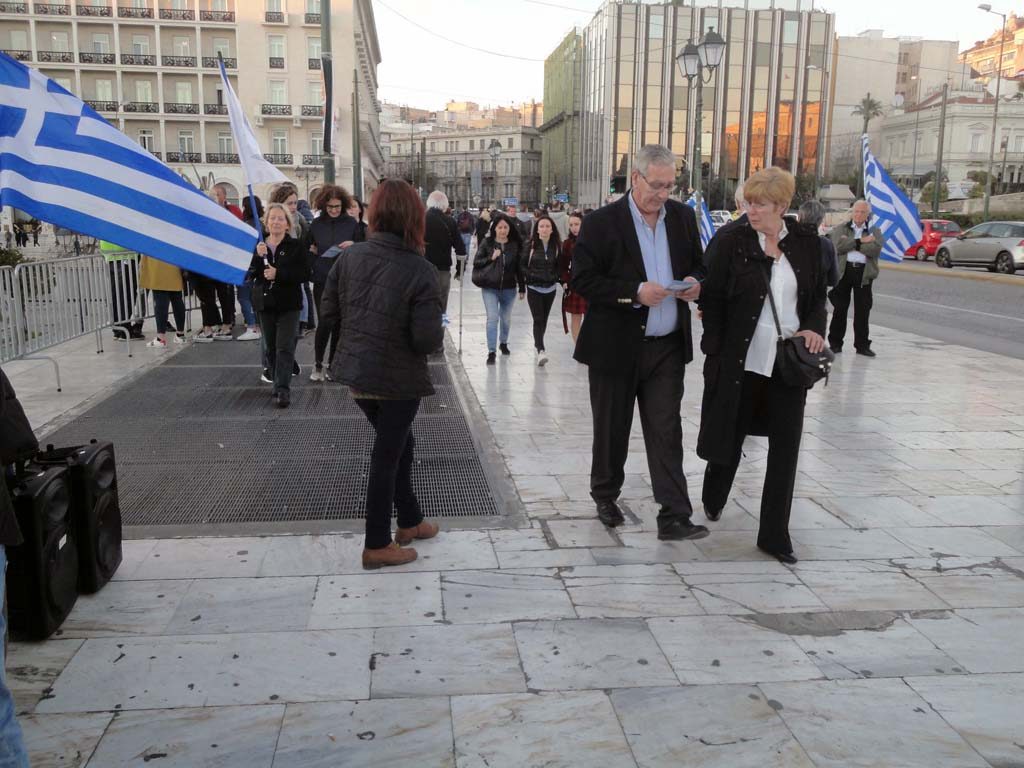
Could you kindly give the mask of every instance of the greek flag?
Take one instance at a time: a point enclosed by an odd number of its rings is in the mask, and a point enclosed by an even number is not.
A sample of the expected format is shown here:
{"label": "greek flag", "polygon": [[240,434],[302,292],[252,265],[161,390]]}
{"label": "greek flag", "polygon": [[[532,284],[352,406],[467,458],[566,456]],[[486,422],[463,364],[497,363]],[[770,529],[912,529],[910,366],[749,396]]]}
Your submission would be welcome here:
{"label": "greek flag", "polygon": [[872,212],[871,226],[877,226],[885,237],[881,258],[893,262],[902,262],[905,251],[922,239],[923,231],[917,208],[891,179],[882,166],[870,151],[868,134],[862,136],[863,146],[864,176],[865,197],[871,206]]}
{"label": "greek flag", "polygon": [[255,231],[190,184],[72,94],[37,71],[0,52],[0,205],[13,206],[43,221],[98,238],[225,282],[241,284],[251,261],[257,236]]}
{"label": "greek flag", "polygon": [[687,205],[694,209],[697,214],[701,243],[703,249],[705,249],[715,233],[715,228],[703,195],[700,202],[700,209],[699,214],[696,209],[697,205],[696,195],[694,193],[686,202]]}

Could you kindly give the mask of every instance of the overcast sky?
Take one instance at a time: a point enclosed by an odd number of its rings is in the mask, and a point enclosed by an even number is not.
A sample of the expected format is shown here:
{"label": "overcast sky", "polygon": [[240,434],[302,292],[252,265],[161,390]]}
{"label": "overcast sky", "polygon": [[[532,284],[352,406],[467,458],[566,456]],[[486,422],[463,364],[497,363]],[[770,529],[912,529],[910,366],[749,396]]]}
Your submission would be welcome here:
{"label": "overcast sky", "polygon": [[[383,59],[378,71],[381,99],[428,109],[441,109],[448,100],[470,100],[493,105],[543,99],[543,61],[574,25],[586,25],[603,0],[372,0]],[[888,36],[916,36],[928,39],[959,40],[962,50],[998,30],[999,17],[977,9],[977,3],[970,0],[823,0],[815,5],[835,13],[838,35],[855,35],[867,28],[882,28]],[[996,10],[1009,11],[1013,6],[992,4]]]}

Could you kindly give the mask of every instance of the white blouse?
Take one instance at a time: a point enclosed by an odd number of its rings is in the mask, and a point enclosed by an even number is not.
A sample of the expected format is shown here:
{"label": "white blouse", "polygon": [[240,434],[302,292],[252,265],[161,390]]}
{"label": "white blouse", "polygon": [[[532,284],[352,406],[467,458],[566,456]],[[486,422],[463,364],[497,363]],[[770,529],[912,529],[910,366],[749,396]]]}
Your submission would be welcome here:
{"label": "white blouse", "polygon": [[[791,338],[799,329],[800,323],[797,310],[797,300],[798,290],[796,276],[786,256],[782,255],[775,263],[771,272],[771,288],[779,318],[783,338]],[[771,378],[776,356],[778,336],[770,303],[766,295],[757,325],[747,351],[745,370]],[[780,233],[780,240],[786,235]]]}

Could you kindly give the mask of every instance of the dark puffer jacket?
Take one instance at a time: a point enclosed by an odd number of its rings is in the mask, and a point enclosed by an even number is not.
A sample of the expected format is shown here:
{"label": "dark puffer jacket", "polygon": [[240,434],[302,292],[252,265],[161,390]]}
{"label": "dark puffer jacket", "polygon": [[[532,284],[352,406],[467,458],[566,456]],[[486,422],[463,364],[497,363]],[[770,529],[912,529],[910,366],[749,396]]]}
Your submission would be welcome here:
{"label": "dark puffer jacket", "polygon": [[340,343],[331,368],[333,378],[362,393],[398,399],[413,399],[433,394],[426,356],[443,343],[442,309],[436,268],[417,252],[405,247],[400,237],[387,233],[372,233],[366,242],[354,245],[339,256],[326,284],[321,303],[322,322],[328,325],[340,322]]}
{"label": "dark puffer jacket", "polygon": [[[504,289],[517,288],[520,293],[525,292],[525,273],[520,255],[519,244],[514,241],[509,241],[500,245],[490,238],[486,238],[479,246],[473,265],[475,274],[484,275],[486,279],[479,283],[479,287],[486,289]],[[500,271],[487,269],[495,249],[500,249],[503,254],[499,257],[502,267]],[[475,278],[473,284],[478,284]]]}
{"label": "dark puffer jacket", "polygon": [[267,263],[277,269],[276,279],[270,283],[263,278],[264,260],[255,250],[249,272],[253,278],[252,305],[257,312],[280,312],[300,310],[302,306],[302,284],[309,279],[308,264],[300,242],[286,234],[275,252],[268,251]]}
{"label": "dark puffer jacket", "polygon": [[526,283],[528,285],[546,288],[554,285],[560,281],[559,267],[560,251],[550,239],[546,250],[542,242],[535,245],[528,255],[524,266]]}

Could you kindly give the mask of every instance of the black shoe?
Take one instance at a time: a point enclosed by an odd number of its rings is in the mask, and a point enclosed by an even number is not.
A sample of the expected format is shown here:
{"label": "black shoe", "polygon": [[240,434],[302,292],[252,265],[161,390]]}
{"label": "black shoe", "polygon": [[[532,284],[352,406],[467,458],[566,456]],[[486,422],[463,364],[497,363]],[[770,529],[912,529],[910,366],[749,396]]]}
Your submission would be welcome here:
{"label": "black shoe", "polygon": [[501,353],[506,356],[510,355],[510,350],[507,343],[501,343],[499,346]]}
{"label": "black shoe", "polygon": [[300,375],[301,370],[299,365],[297,362],[293,362],[292,376],[296,376]]}
{"label": "black shoe", "polygon": [[276,397],[276,401],[277,407],[282,408],[288,408],[290,404],[290,394],[288,390],[283,390],[278,393]]}
{"label": "black shoe", "polygon": [[842,352],[842,346],[837,346],[839,347],[832,347],[830,348],[834,355],[835,354],[841,354]]}
{"label": "black shoe", "polygon": [[861,349],[856,350],[857,354],[862,355],[869,357],[876,357],[876,353],[869,348],[861,350]]}
{"label": "black shoe", "polygon": [[597,501],[597,512],[599,520],[605,525],[609,527],[615,527],[622,524],[625,519],[621,511],[614,500]]}
{"label": "black shoe", "polygon": [[723,508],[714,509],[710,509],[705,504],[705,515],[708,520],[713,522],[717,522],[721,517],[723,512]]}
{"label": "black shoe", "polygon": [[759,546],[758,548],[763,552],[775,558],[780,562],[784,564],[791,565],[795,564],[799,561],[792,552],[777,552],[769,550]]}
{"label": "black shoe", "polygon": [[495,365],[496,361],[496,354],[493,352],[489,352],[487,357],[486,364],[489,365]]}
{"label": "black shoe", "polygon": [[658,526],[658,539],[664,541],[687,540],[704,538],[709,535],[709,530],[704,526],[698,525],[694,525],[687,521],[680,519],[675,519],[663,523],[659,521]]}

